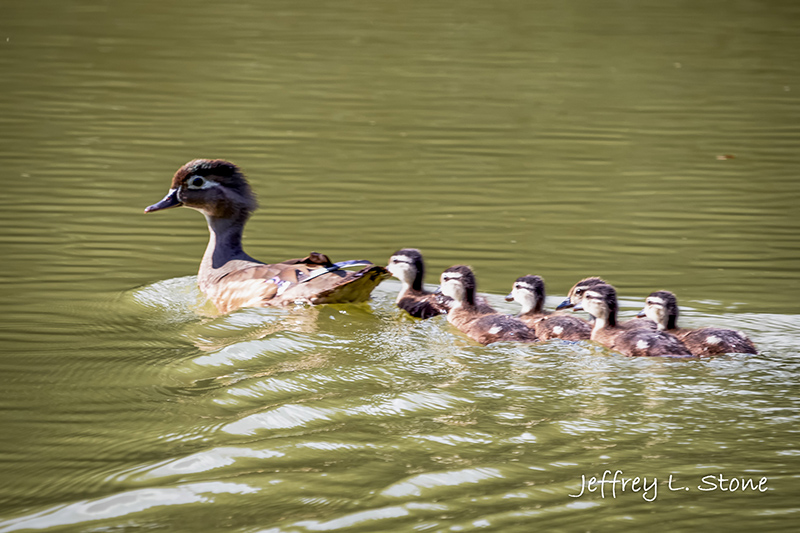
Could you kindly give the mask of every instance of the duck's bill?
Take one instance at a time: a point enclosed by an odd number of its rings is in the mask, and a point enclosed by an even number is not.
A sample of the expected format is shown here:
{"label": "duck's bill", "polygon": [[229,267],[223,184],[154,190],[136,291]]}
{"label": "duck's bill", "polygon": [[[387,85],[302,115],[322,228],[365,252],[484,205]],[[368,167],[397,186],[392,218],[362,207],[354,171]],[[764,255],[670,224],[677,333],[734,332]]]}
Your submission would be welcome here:
{"label": "duck's bill", "polygon": [[636,316],[638,318],[640,318],[646,317],[646,314],[644,310],[639,311]]}
{"label": "duck's bill", "polygon": [[573,305],[569,298],[559,304],[556,308],[556,310],[559,310],[567,308],[573,307]]}
{"label": "duck's bill", "polygon": [[506,294],[505,299],[506,301],[510,302],[514,301],[514,297],[513,293],[511,293],[507,295]]}
{"label": "duck's bill", "polygon": [[148,213],[170,208],[182,206],[182,202],[178,198],[178,190],[179,189],[175,188],[170,190],[166,196],[160,201],[155,204],[149,206],[145,208],[144,212]]}

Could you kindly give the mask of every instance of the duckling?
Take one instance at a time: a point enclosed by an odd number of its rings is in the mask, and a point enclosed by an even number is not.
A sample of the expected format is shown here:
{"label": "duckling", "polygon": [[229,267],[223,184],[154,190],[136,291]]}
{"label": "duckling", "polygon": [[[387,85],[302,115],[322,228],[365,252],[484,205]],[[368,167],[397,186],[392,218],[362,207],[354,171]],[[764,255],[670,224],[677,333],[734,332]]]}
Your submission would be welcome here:
{"label": "duckling", "polygon": [[529,328],[521,321],[505,314],[490,312],[476,304],[476,283],[474,275],[469,266],[459,265],[448,268],[441,274],[441,292],[454,300],[447,315],[449,322],[475,341],[482,344],[504,341],[514,341],[530,343],[538,341],[535,332]]}
{"label": "duckling", "polygon": [[424,290],[423,283],[425,270],[422,255],[419,250],[411,248],[405,248],[395,252],[391,257],[386,268],[391,275],[399,279],[402,285],[396,300],[396,305],[415,317],[425,319],[447,312],[451,299],[440,293],[434,293]]}
{"label": "duckling", "polygon": [[585,310],[595,318],[595,322],[591,335],[591,340],[598,342],[609,348],[628,356],[688,356],[692,354],[675,336],[663,331],[655,331],[648,329],[625,329],[617,326],[617,303],[616,290],[609,284],[590,287],[584,293],[582,302],[575,306],[575,310]]}
{"label": "duckling", "polygon": [[[560,310],[573,307],[581,303],[586,291],[595,286],[609,284],[600,277],[589,277],[581,280],[571,288],[566,299],[557,306],[555,310]],[[623,329],[647,329],[656,330],[657,326],[655,322],[648,319],[638,319],[619,323],[617,327]]]}
{"label": "duckling", "polygon": [[737,353],[758,354],[757,349],[751,340],[741,332],[729,329],[714,327],[706,327],[695,329],[678,328],[677,323],[679,312],[676,296],[672,292],[666,291],[657,291],[652,293],[647,297],[644,308],[638,316],[645,316],[656,322],[660,331],[665,331],[674,335],[683,342],[692,354],[696,356],[719,355],[727,353]]}
{"label": "duckling", "polygon": [[607,284],[607,282],[601,278],[597,277],[587,277],[576,283],[570,290],[566,299],[557,306],[555,310],[559,310],[572,307],[577,304],[582,300],[584,292],[590,287],[603,284]]}
{"label": "duckling", "polygon": [[[384,268],[367,261],[356,260],[332,263],[327,256],[315,252],[304,258],[287,260],[277,264],[266,264],[254,259],[243,251],[241,241],[245,223],[257,206],[255,195],[241,170],[233,163],[223,160],[196,159],[185,164],[174,175],[170,189],[162,200],[146,208],[145,214],[183,205],[204,213],[210,232],[210,239],[198,271],[198,283],[201,289],[213,302],[221,313],[225,313],[242,307],[281,306],[296,303],[309,303],[313,304],[359,302],[367,300],[374,287],[390,275]],[[360,270],[354,272],[343,269],[348,266],[363,266]]]}
{"label": "duckling", "polygon": [[539,276],[533,275],[521,276],[514,282],[511,293],[506,296],[506,301],[516,301],[522,305],[521,313],[515,317],[522,321],[530,328],[534,330],[538,338],[542,340],[557,338],[568,340],[586,340],[590,338],[592,328],[588,323],[575,316],[551,314],[543,310],[545,299],[545,289],[544,280]]}

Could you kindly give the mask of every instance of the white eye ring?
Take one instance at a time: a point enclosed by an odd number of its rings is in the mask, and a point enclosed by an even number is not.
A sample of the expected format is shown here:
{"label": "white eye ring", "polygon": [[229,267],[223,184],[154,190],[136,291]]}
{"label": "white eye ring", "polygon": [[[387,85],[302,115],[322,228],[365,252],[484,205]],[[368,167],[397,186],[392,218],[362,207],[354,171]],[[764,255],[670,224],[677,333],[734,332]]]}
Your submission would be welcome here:
{"label": "white eye ring", "polygon": [[207,179],[203,177],[194,175],[190,177],[186,182],[186,185],[188,189],[196,190],[205,189],[218,185],[218,183],[212,180]]}

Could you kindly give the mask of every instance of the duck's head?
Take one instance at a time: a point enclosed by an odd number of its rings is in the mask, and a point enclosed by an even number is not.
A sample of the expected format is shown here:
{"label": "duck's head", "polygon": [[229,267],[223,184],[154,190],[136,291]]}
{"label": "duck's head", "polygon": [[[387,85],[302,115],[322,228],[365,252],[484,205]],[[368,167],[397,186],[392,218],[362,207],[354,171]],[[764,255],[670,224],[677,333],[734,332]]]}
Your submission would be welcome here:
{"label": "duck's head", "polygon": [[527,275],[517,278],[513,285],[511,293],[505,297],[506,301],[515,301],[522,305],[521,315],[532,311],[541,313],[545,299],[545,288],[544,281],[540,276],[532,275]]}
{"label": "duck's head", "polygon": [[598,277],[587,277],[575,284],[570,290],[566,299],[555,308],[558,310],[573,307],[581,302],[584,296],[584,293],[590,288],[597,285],[608,284],[604,280]]}
{"label": "duck's head", "polygon": [[679,313],[676,296],[672,293],[668,291],[657,291],[650,294],[646,299],[644,308],[638,313],[638,317],[646,317],[655,322],[659,330],[672,329],[677,328],[677,321]]}
{"label": "duck's head", "polygon": [[456,307],[464,304],[475,305],[476,279],[470,267],[463,265],[456,265],[445,270],[441,275],[440,282],[442,294],[453,299]]}
{"label": "duck's head", "polygon": [[174,207],[185,206],[200,211],[209,217],[225,219],[246,218],[257,208],[256,198],[241,170],[233,163],[223,160],[196,159],[185,164],[174,175],[170,190],[162,200],[146,208],[145,214]]}
{"label": "duck's head", "polygon": [[386,268],[391,274],[416,290],[422,290],[423,286],[424,272],[424,265],[422,255],[418,249],[406,248],[397,251],[392,255]]}
{"label": "duck's head", "polygon": [[616,318],[618,309],[618,305],[616,291],[613,286],[606,284],[598,284],[588,288],[583,292],[581,302],[574,305],[574,311],[584,310],[591,315],[598,321],[612,326],[616,325]]}

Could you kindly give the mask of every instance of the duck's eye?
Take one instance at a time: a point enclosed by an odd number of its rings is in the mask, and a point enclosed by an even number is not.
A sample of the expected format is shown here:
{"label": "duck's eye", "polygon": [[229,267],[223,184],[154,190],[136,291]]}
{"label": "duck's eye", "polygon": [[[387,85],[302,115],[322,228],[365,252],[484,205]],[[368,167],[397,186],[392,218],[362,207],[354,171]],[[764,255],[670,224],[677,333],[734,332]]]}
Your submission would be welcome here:
{"label": "duck's eye", "polygon": [[582,294],[583,293],[583,289],[582,288],[578,288],[575,290],[575,294],[578,295]]}
{"label": "duck's eye", "polygon": [[205,179],[201,177],[197,176],[196,176],[189,181],[189,187],[192,188],[201,188],[205,183]]}

